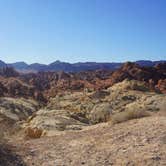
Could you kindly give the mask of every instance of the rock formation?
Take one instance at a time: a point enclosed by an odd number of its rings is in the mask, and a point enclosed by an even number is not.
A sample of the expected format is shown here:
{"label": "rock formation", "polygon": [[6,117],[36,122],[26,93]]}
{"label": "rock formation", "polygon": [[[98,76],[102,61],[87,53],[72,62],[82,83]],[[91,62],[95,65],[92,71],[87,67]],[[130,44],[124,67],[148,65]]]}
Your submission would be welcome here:
{"label": "rock formation", "polygon": [[[21,74],[8,67],[0,70],[0,134],[4,137],[5,141],[14,153],[18,154],[22,158],[13,157],[17,160],[15,166],[24,163],[28,165],[98,165],[135,165],[139,163],[142,165],[165,165],[166,161],[165,147],[166,107],[166,64],[159,64],[153,67],[143,67],[133,63],[128,62],[118,69],[114,71],[104,70],[87,71],[75,73],[55,72],[45,72]],[[0,154],[5,155],[4,159],[0,158],[0,163],[7,163],[12,166],[11,160],[7,161],[8,157],[5,150],[0,141]]]}

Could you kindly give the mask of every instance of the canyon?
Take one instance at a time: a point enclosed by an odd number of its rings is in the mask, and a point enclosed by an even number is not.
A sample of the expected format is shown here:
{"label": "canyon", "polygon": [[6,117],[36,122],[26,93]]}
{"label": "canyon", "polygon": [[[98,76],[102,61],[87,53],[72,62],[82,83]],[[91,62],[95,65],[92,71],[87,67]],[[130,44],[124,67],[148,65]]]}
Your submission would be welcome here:
{"label": "canyon", "polygon": [[92,165],[96,166],[105,165],[139,165],[166,165],[166,134],[165,130],[166,124],[166,62],[158,63],[152,66],[144,66],[131,62],[126,62],[117,69],[112,70],[108,69],[101,69],[75,72],[53,71],[44,71],[25,73],[19,72],[10,66],[3,66],[0,70],[0,131],[1,135],[0,146],[0,159],[0,165],[28,165],[44,165]]}

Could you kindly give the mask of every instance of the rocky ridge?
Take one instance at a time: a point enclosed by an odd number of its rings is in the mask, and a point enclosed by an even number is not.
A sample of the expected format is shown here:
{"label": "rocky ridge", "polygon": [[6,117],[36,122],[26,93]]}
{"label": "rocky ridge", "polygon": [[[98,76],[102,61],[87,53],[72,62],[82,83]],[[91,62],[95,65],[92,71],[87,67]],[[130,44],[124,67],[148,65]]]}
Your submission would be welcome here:
{"label": "rocky ridge", "polygon": [[165,142],[166,102],[165,86],[166,74],[165,64],[160,64],[154,67],[145,68],[133,63],[127,63],[116,71],[105,71],[101,70],[76,73],[54,72],[42,72],[35,74],[21,74],[10,68],[3,69],[0,73],[0,127],[1,138],[8,140],[8,146],[4,147],[0,139],[0,154],[4,154],[5,158],[0,160],[2,166],[5,162],[12,166],[12,161],[9,157],[14,157],[17,161],[15,165],[27,164],[28,165],[98,165],[136,165],[138,162],[141,165],[166,165],[165,150]]}
{"label": "rocky ridge", "polygon": [[148,88],[152,91],[156,91],[161,93],[165,93],[166,89],[165,83],[166,81],[166,63],[156,65],[155,67],[142,67],[135,63],[127,62],[120,68],[114,71],[105,70],[87,71],[82,72],[78,73],[53,72],[40,72],[36,74],[32,73],[33,74],[20,74],[15,71],[11,68],[7,68],[1,69],[0,74],[1,75],[0,80],[0,88],[1,96],[24,97],[30,97],[41,102],[45,102],[49,100],[49,98],[54,97],[58,94],[63,94],[65,90],[70,92],[79,91],[84,91],[82,90],[91,91],[105,89],[113,85],[126,79],[132,80],[136,80],[145,82]]}

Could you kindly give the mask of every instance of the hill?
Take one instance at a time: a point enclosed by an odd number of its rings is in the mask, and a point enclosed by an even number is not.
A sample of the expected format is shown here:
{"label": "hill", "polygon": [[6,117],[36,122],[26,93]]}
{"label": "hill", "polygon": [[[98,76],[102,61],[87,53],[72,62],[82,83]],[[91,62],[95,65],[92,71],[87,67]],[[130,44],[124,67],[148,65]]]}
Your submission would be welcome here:
{"label": "hill", "polygon": [[[25,73],[30,72],[47,71],[56,71],[73,72],[77,72],[91,70],[96,70],[100,69],[105,70],[115,70],[119,68],[124,64],[122,63],[118,63],[114,62],[110,63],[85,62],[73,63],[62,62],[57,60],[58,61],[53,62],[48,65],[43,64],[35,63],[29,65],[24,62],[17,62],[15,63],[5,64],[5,62],[0,61],[0,68],[3,67],[5,67],[7,65],[16,69],[17,71]],[[165,61],[166,60],[160,61],[155,61],[142,60],[134,62],[138,64],[141,66],[146,66],[150,67],[154,66],[159,63],[164,63]]]}
{"label": "hill", "polygon": [[154,66],[142,66],[135,63],[127,62],[119,68],[115,70],[95,70],[76,72],[52,71],[32,73],[20,73],[11,67],[5,67],[0,69],[0,165],[4,166],[43,165],[87,165],[98,166],[102,165],[106,166],[111,165],[137,165],[138,162],[141,165],[166,165],[165,141],[166,135],[165,131],[166,123],[166,63],[160,63]]}
{"label": "hill", "polygon": [[149,117],[147,118],[137,119],[113,126],[107,123],[101,124],[94,126],[88,127],[81,131],[76,131],[59,133],[58,132],[56,136],[48,138],[42,138],[34,140],[24,141],[19,141],[17,144],[17,148],[14,148],[14,150],[22,159],[28,166],[33,165],[38,166],[43,165],[68,165],[72,166],[79,165],[103,166],[118,165],[139,165],[149,165],[153,166],[158,165],[164,166],[166,163],[166,135],[165,131],[166,125],[166,117]]}

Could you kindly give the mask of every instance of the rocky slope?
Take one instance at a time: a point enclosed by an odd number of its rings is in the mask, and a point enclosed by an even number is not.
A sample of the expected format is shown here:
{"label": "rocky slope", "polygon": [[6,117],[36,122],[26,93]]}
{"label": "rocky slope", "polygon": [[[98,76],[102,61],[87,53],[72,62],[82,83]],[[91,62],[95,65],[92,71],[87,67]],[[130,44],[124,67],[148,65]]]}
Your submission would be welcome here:
{"label": "rocky slope", "polygon": [[140,81],[144,81],[151,90],[156,91],[165,92],[166,67],[166,63],[160,64],[154,67],[142,67],[137,64],[128,62],[128,63],[124,64],[121,68],[113,72],[108,70],[104,70],[91,71],[76,73],[54,72],[50,72],[35,74],[27,75],[23,77],[23,80],[41,91],[43,91],[44,96],[49,97],[54,97],[57,93],[65,91],[81,91],[85,89],[90,90],[88,91],[95,90],[104,89],[124,80],[125,79],[132,79]]}
{"label": "rocky slope", "polygon": [[[115,71],[100,70],[76,73],[54,72],[42,72],[35,74],[21,74],[10,68],[5,68],[0,71],[0,141],[0,155],[5,156],[0,158],[0,165],[29,165],[74,165],[106,165],[138,165],[166,165],[165,141],[166,135],[165,131],[166,123],[166,96],[165,92],[166,88],[166,71],[165,64],[160,64],[154,67],[145,68],[133,63],[127,63]],[[5,140],[1,140],[3,136]]]}
{"label": "rocky slope", "polygon": [[43,166],[48,165],[52,166],[55,165],[73,166],[77,165],[96,166],[108,166],[113,165],[117,166],[122,165],[127,165],[132,166],[139,165],[164,166],[166,163],[166,134],[165,130],[166,126],[166,117],[150,117],[128,121],[124,123],[112,126],[108,123],[100,124],[84,129],[86,130],[78,131],[68,132],[59,133],[54,137],[31,140],[24,142],[20,141],[14,149],[16,153],[21,156],[21,157],[27,165]]}
{"label": "rocky slope", "polygon": [[166,81],[166,63],[160,64],[154,67],[142,67],[137,64],[129,62],[125,64],[120,68],[115,71],[103,70],[89,71],[77,73],[53,72],[42,72],[35,74],[20,74],[15,71],[11,68],[4,68],[0,70],[0,88],[1,96],[24,97],[30,97],[40,101],[46,102],[51,97],[55,97],[59,93],[63,94],[65,90],[70,92],[77,91],[82,91],[84,90],[89,91],[105,89],[113,85],[126,79],[133,80],[144,81],[150,90],[157,91],[161,93],[165,93],[166,89],[165,83]]}
{"label": "rocky slope", "polygon": [[114,121],[125,121],[124,117],[127,118],[128,114],[137,114],[142,113],[145,117],[145,114],[152,115],[158,112],[164,112],[166,107],[166,95],[162,94],[158,94],[154,92],[149,92],[149,90],[143,82],[136,81],[132,80],[125,80],[122,82],[118,83],[111,87],[106,90],[90,92],[75,92],[71,93],[67,92],[62,95],[64,96],[57,96],[49,101],[44,109],[40,110],[30,118],[24,127],[27,132],[30,128],[32,131],[37,129],[41,129],[42,133],[39,137],[47,135],[47,136],[56,134],[57,131],[72,130],[81,130],[84,126],[91,125],[102,122],[111,121],[112,116]]}
{"label": "rocky slope", "polygon": [[39,109],[39,104],[35,101],[33,100],[20,98],[18,99],[2,97],[0,99],[0,133],[6,135],[10,134],[8,133],[18,132],[14,130],[16,130],[20,128],[20,124],[18,124],[22,121],[24,121],[35,112]]}

